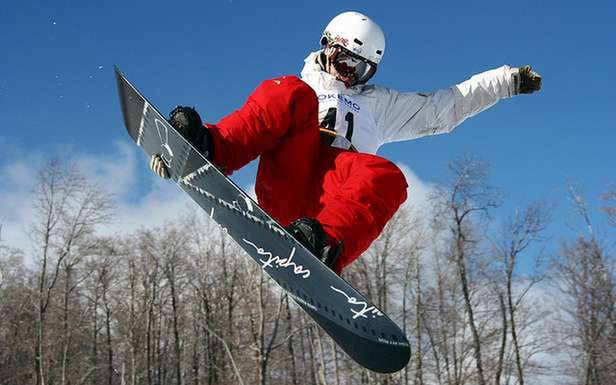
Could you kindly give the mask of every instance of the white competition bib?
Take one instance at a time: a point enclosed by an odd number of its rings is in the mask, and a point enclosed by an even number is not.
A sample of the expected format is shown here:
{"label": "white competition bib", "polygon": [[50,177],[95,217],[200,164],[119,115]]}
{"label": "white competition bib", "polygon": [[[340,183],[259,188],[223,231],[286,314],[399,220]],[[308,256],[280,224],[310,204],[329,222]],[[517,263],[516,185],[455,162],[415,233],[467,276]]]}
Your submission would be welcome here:
{"label": "white competition bib", "polygon": [[376,123],[367,99],[359,94],[351,95],[342,94],[334,90],[320,91],[315,90],[319,101],[319,123],[322,132],[330,137],[329,144],[334,147],[357,150],[361,152],[367,152],[374,153],[378,147],[378,139],[374,136],[376,128]]}

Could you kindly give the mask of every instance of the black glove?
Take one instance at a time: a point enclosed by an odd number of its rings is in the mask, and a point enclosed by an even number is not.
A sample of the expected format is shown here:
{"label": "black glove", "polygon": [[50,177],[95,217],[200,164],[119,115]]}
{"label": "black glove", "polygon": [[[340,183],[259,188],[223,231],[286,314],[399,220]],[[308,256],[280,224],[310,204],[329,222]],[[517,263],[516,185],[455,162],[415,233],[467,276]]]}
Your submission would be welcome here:
{"label": "black glove", "polygon": [[516,78],[517,84],[517,89],[519,94],[528,94],[532,93],[541,89],[541,84],[542,78],[537,72],[533,71],[530,65],[525,66],[520,68],[518,74]]}
{"label": "black glove", "polygon": [[213,158],[213,149],[211,135],[208,129],[204,127],[201,118],[195,109],[191,107],[178,106],[172,110],[169,116],[169,122],[178,132],[198,149],[206,158],[211,159]]}

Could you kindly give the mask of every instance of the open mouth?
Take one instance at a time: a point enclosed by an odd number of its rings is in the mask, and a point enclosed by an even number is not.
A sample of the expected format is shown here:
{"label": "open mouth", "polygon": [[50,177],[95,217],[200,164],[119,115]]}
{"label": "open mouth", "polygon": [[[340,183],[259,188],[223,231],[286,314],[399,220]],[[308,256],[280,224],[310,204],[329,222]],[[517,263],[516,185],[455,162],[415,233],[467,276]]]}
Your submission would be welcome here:
{"label": "open mouth", "polygon": [[376,64],[364,59],[340,46],[335,46],[334,49],[333,55],[330,56],[332,65],[339,79],[348,85],[360,83],[364,83],[372,77],[376,70]]}
{"label": "open mouth", "polygon": [[356,73],[354,72],[356,71],[355,67],[349,66],[346,62],[342,62],[340,63],[335,63],[334,66],[339,75],[343,77],[349,78],[354,77]]}

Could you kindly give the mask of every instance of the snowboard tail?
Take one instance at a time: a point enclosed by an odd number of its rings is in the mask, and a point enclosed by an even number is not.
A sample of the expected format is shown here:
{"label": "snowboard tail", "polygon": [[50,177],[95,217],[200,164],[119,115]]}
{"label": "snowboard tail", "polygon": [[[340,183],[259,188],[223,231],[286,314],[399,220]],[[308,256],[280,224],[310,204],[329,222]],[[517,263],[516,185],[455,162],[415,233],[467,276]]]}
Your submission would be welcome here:
{"label": "snowboard tail", "polygon": [[301,307],[315,320],[348,355],[361,365],[376,372],[389,373],[403,369],[410,357],[410,344],[397,325],[373,305],[360,293],[316,258],[253,200],[177,132],[167,121],[122,74],[116,66],[115,71],[125,125],[132,140],[150,156],[156,153],[163,159],[171,177],[227,234],[231,236],[264,271]]}

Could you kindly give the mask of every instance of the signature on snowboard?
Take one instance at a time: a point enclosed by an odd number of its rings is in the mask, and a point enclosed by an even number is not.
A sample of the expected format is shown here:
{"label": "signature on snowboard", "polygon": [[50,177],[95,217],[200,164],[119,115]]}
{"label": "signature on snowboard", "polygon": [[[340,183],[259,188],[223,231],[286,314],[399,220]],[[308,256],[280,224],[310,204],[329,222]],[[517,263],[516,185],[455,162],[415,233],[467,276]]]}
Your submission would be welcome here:
{"label": "signature on snowboard", "polygon": [[286,268],[292,268],[295,275],[300,275],[304,280],[310,276],[310,271],[302,266],[297,264],[292,260],[296,250],[294,246],[288,258],[282,258],[271,253],[258,246],[254,243],[246,239],[241,239],[246,243],[253,247],[260,256],[264,256],[268,259],[259,259],[262,265],[263,270],[267,267]]}
{"label": "signature on snowboard", "polygon": [[331,289],[343,295],[347,298],[348,303],[353,305],[357,305],[360,307],[355,309],[351,308],[350,311],[354,314],[352,318],[356,319],[360,317],[367,318],[369,314],[372,318],[376,318],[378,316],[384,316],[381,312],[373,306],[369,306],[366,302],[358,301],[357,298],[350,296],[343,291],[334,287],[335,286],[330,286]]}

